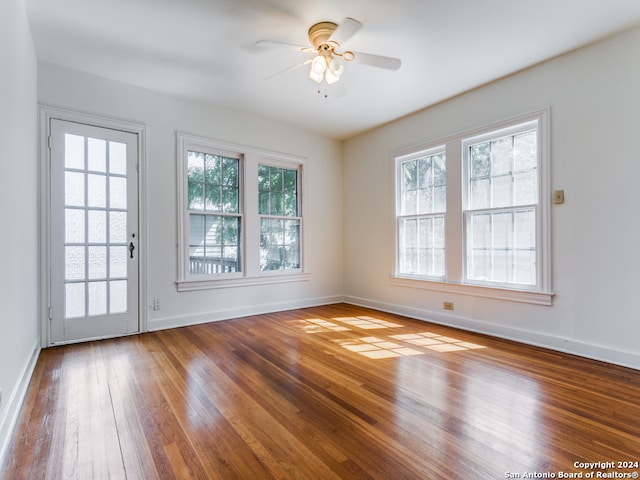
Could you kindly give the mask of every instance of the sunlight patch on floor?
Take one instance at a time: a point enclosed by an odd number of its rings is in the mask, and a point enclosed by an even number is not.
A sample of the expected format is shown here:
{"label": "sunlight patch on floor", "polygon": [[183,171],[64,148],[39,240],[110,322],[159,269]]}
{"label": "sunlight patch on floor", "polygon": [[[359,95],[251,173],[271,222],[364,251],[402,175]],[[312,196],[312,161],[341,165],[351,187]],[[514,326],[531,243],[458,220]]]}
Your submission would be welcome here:
{"label": "sunlight patch on floor", "polygon": [[398,357],[402,356],[419,355],[423,354],[423,352],[392,342],[376,337],[366,337],[355,340],[340,340],[336,342],[346,349],[374,359]]}
{"label": "sunlight patch on floor", "polygon": [[319,319],[307,319],[303,320],[298,320],[297,322],[304,332],[309,333],[319,333],[333,331],[350,331],[351,329],[347,327],[336,324],[325,320]]}
{"label": "sunlight patch on floor", "polygon": [[429,332],[422,332],[420,333],[408,334],[392,335],[391,338],[404,341],[408,343],[441,352],[447,352],[487,348],[483,346],[469,342],[465,342],[451,337],[443,336]]}
{"label": "sunlight patch on floor", "polygon": [[368,316],[358,316],[356,317],[335,317],[332,319],[338,321],[348,325],[362,329],[370,329],[393,328],[402,328],[403,325],[382,320],[378,319]]}

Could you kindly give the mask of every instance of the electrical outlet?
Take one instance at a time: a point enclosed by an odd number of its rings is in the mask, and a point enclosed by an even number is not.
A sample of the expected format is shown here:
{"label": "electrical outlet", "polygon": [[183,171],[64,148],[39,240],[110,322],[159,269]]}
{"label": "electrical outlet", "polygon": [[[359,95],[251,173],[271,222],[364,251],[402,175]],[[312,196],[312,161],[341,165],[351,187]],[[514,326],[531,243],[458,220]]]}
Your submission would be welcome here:
{"label": "electrical outlet", "polygon": [[443,308],[446,310],[454,310],[454,303],[452,302],[443,302]]}
{"label": "electrical outlet", "polygon": [[153,310],[156,311],[161,309],[161,304],[160,299],[157,298],[153,300]]}

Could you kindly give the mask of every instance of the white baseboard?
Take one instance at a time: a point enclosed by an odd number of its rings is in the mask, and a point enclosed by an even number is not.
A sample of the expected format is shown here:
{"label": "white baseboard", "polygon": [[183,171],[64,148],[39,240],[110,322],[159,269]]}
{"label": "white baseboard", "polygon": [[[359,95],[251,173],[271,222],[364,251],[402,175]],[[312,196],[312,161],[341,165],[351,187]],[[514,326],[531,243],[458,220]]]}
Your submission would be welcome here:
{"label": "white baseboard", "polygon": [[24,402],[28,387],[40,353],[40,341],[38,339],[32,348],[29,356],[26,360],[19,377],[8,399],[7,407],[0,421],[0,466],[4,464],[4,461],[17,420]]}
{"label": "white baseboard", "polygon": [[297,299],[285,302],[281,302],[256,305],[248,305],[231,309],[219,310],[192,315],[183,315],[158,319],[149,319],[147,323],[148,327],[148,331],[154,331],[199,324],[238,318],[249,316],[310,307],[344,302],[343,296],[336,295],[332,296],[303,299]]}
{"label": "white baseboard", "polygon": [[635,369],[640,371],[640,356],[639,352],[624,351],[604,346],[573,339],[559,337],[542,333],[475,320],[457,315],[430,311],[413,307],[351,296],[345,296],[344,301],[351,304],[371,308],[412,318],[461,329],[489,335],[496,337],[545,348]]}

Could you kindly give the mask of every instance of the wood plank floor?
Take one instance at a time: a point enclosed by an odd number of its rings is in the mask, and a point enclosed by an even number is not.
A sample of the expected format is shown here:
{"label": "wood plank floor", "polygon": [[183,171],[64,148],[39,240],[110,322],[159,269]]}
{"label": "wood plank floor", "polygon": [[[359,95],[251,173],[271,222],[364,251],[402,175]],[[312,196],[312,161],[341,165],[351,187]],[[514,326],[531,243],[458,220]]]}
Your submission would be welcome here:
{"label": "wood plank floor", "polygon": [[478,479],[527,478],[524,474],[555,474],[558,479],[563,472],[610,479],[603,474],[640,472],[634,465],[583,466],[574,462],[640,462],[640,371],[615,366],[353,306],[340,304],[244,318],[123,338],[42,350],[3,470],[3,479],[324,479]]}

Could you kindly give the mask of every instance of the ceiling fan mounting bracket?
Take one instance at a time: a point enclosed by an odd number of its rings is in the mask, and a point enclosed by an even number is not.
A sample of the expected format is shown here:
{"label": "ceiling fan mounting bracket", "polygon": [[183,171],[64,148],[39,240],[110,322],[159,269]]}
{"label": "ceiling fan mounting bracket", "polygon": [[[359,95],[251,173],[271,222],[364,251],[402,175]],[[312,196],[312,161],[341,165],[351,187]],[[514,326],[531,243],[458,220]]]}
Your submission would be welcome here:
{"label": "ceiling fan mounting bracket", "polygon": [[319,22],[309,28],[308,35],[310,42],[319,54],[323,49],[327,51],[339,46],[336,41],[329,43],[329,39],[337,27],[337,24],[330,22]]}

